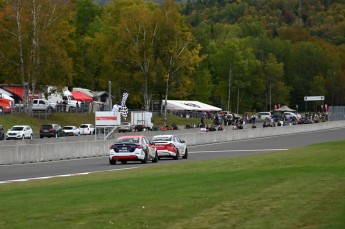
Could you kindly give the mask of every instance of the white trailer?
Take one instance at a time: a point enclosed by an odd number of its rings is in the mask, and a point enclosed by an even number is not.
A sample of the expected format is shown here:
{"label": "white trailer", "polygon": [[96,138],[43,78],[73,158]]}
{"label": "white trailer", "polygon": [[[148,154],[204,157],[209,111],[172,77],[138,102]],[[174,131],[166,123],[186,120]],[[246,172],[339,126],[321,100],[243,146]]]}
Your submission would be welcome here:
{"label": "white trailer", "polygon": [[152,118],[152,112],[142,111],[131,111],[131,122],[137,131],[148,130],[152,130],[153,125]]}

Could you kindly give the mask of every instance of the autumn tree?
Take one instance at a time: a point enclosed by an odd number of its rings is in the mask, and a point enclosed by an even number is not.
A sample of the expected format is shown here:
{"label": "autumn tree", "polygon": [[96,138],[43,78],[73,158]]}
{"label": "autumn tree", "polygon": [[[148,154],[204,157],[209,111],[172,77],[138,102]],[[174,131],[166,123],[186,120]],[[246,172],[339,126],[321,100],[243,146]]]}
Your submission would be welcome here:
{"label": "autumn tree", "polygon": [[[159,19],[160,23],[159,46],[157,51],[159,60],[162,65],[162,70],[161,72],[165,83],[165,97],[164,116],[166,119],[167,109],[167,102],[170,86],[173,80],[173,78],[178,72],[180,76],[185,76],[184,80],[188,81],[190,74],[194,72],[197,65],[203,58],[199,55],[201,47],[196,41],[191,33],[188,29],[188,27],[179,11],[179,6],[172,0],[166,0],[160,9],[160,15]],[[181,85],[175,89],[179,90],[183,86]]]}
{"label": "autumn tree", "polygon": [[263,71],[264,77],[266,84],[266,102],[267,100],[269,105],[267,110],[269,111],[273,109],[272,104],[285,104],[287,101],[288,96],[289,92],[289,88],[285,85],[283,78],[284,72],[284,67],[283,63],[278,63],[275,57],[272,53],[270,53],[263,66]]}
{"label": "autumn tree", "polygon": [[[160,84],[159,82],[165,82],[166,99],[171,85],[171,76],[178,73],[180,85],[184,85],[188,84],[188,74],[199,60],[198,54],[200,47],[196,45],[194,39],[178,10],[178,5],[172,1],[168,1],[160,7],[154,4],[137,0],[132,2],[124,1],[117,1],[110,4],[107,8],[104,18],[105,24],[107,25],[108,51],[105,58],[112,69],[116,70],[116,76],[117,84],[121,83],[122,90],[129,90],[133,91],[130,97],[135,97],[138,91],[142,96],[145,110],[149,110],[153,93],[156,84]],[[176,79],[174,83],[179,84]]]}
{"label": "autumn tree", "polygon": [[[67,43],[63,43],[68,39],[69,34],[68,15],[68,5],[62,0],[55,0],[51,1],[45,0],[32,0],[28,1],[18,0],[13,1],[7,1],[2,17],[5,19],[0,22],[0,30],[3,37],[0,51],[2,59],[9,64],[8,68],[14,68],[13,74],[17,75],[24,89],[24,107],[28,111],[29,91],[35,92],[38,85],[52,84],[57,85],[64,84],[71,81],[71,63],[65,50]],[[12,47],[8,50],[6,47]],[[34,93],[31,94],[33,98]]]}

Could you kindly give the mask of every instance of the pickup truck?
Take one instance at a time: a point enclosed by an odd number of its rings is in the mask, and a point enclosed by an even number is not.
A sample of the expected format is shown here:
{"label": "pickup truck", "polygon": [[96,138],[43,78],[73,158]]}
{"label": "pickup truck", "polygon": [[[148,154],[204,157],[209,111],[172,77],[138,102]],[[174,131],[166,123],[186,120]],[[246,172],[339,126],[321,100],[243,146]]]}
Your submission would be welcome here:
{"label": "pickup truck", "polygon": [[47,100],[43,99],[34,99],[33,102],[32,110],[35,111],[51,111],[49,110],[53,108],[51,107],[49,102]]}

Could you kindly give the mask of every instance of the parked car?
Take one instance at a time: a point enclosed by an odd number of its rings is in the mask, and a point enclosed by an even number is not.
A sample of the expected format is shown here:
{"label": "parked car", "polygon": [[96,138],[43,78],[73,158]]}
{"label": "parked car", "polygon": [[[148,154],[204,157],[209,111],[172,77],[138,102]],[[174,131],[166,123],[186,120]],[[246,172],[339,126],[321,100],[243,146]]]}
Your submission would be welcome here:
{"label": "parked car", "polygon": [[79,126],[80,132],[80,134],[83,135],[88,135],[95,134],[95,129],[94,125],[90,124],[82,124]]}
{"label": "parked car", "polygon": [[284,120],[284,118],[282,114],[280,113],[273,113],[272,116],[273,121],[276,122]]}
{"label": "parked car", "polygon": [[297,119],[301,118],[301,115],[297,113],[289,112],[284,112],[283,115],[288,119],[293,117]]}
{"label": "parked car", "polygon": [[180,157],[187,159],[188,157],[188,151],[187,146],[184,140],[181,140],[178,136],[172,135],[157,135],[152,138],[151,142],[154,146],[156,149],[158,153],[158,158],[172,158],[176,160],[180,159]]}
{"label": "parked car", "polygon": [[267,119],[271,119],[272,117],[272,116],[271,112],[259,112],[255,114],[256,118],[256,120],[261,120],[263,121]]}
{"label": "parked car", "polygon": [[131,122],[122,122],[118,129],[119,133],[124,132],[131,132],[133,129]]}
{"label": "parked car", "polygon": [[21,140],[28,139],[32,139],[33,137],[33,132],[31,127],[27,125],[16,125],[14,126],[6,132],[6,140],[15,139],[23,139]]}
{"label": "parked car", "polygon": [[129,161],[141,161],[141,163],[147,163],[148,160],[151,160],[153,162],[158,162],[158,153],[156,149],[151,145],[149,140],[144,136],[139,135],[135,136],[122,136],[116,139],[115,142],[111,145],[109,153],[109,163],[114,166],[118,160],[123,164],[125,164]]}
{"label": "parked car", "polygon": [[0,125],[0,140],[4,140],[5,136],[4,130],[2,125]]}
{"label": "parked car", "polygon": [[79,136],[80,134],[80,129],[78,127],[74,126],[64,126],[63,128],[63,132],[64,131],[66,136]]}
{"label": "parked car", "polygon": [[64,131],[59,124],[43,124],[45,125],[41,125],[40,130],[40,138],[46,137],[50,138],[51,137],[56,137],[54,138],[66,136]]}
{"label": "parked car", "polygon": [[45,99],[34,99],[33,101],[32,110],[35,111],[44,111],[48,112],[52,110],[53,109],[50,105],[49,101]]}

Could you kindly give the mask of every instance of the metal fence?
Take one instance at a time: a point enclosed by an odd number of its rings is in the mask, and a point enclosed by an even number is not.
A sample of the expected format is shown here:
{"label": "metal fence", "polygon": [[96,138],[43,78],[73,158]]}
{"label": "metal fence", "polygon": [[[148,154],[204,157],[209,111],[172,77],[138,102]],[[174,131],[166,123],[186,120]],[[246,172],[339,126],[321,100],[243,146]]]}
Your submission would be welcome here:
{"label": "metal fence", "polygon": [[328,110],[328,120],[330,121],[341,120],[345,120],[345,106],[330,106]]}

